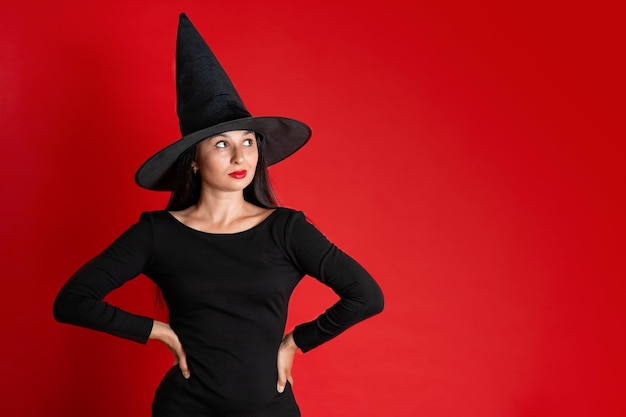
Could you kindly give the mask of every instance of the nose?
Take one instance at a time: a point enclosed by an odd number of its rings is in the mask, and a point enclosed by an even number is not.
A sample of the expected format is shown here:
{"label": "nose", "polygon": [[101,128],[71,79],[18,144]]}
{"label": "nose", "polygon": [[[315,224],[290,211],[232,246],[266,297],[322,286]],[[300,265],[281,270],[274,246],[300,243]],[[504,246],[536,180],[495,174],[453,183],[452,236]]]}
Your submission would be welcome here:
{"label": "nose", "polygon": [[233,150],[231,158],[231,163],[237,164],[241,164],[244,160],[244,154],[242,149],[238,147],[233,147]]}

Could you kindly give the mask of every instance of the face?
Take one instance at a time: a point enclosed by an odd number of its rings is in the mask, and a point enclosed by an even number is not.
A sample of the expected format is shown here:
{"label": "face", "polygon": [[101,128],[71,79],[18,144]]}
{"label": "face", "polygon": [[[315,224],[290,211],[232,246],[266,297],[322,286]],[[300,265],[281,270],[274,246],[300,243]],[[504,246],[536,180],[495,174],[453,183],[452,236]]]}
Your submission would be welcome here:
{"label": "face", "polygon": [[258,149],[254,132],[241,130],[239,131],[228,131],[206,139],[197,145],[196,159],[192,164],[192,168],[196,168],[202,180],[203,189],[207,188],[214,191],[241,191],[252,182],[258,161]]}

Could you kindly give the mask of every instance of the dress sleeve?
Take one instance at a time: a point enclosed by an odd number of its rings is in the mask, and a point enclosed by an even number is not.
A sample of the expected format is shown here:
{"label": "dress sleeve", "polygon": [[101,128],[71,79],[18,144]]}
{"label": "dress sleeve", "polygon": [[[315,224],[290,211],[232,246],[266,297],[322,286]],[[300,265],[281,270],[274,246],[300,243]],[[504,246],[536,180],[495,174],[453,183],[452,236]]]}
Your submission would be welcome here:
{"label": "dress sleeve", "polygon": [[153,250],[153,229],[149,214],[143,213],[137,223],[132,226],[99,255],[80,268],[61,289],[54,302],[53,313],[56,320],[62,322],[89,328],[138,342],[143,343],[147,341],[154,321],[150,318],[129,313],[102,301],[106,295],[141,273],[150,262]]}
{"label": "dress sleeve", "polygon": [[294,341],[304,353],[333,338],[351,326],[383,310],[383,296],[380,288],[368,272],[354,260],[334,245],[307,220],[301,212],[297,212],[292,217],[287,230],[287,245],[290,256],[302,272],[315,278],[330,287],[341,299],[313,321],[297,325],[294,330]]}

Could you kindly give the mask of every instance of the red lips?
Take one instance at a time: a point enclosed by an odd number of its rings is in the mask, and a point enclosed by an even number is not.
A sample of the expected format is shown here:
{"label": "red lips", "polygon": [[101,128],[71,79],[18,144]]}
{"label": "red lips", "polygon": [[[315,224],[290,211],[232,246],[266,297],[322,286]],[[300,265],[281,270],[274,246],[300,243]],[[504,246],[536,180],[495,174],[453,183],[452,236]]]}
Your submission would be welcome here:
{"label": "red lips", "polygon": [[245,170],[241,170],[239,171],[235,171],[228,174],[230,176],[236,179],[242,179],[246,177],[247,171]]}

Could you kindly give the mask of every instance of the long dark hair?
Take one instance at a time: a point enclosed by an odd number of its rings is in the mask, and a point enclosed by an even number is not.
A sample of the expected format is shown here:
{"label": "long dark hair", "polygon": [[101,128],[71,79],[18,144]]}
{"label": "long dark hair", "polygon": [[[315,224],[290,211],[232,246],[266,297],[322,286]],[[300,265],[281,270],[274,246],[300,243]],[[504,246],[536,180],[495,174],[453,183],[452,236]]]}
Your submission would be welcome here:
{"label": "long dark hair", "polygon": [[[193,173],[191,166],[196,157],[197,145],[194,145],[181,154],[176,162],[175,171],[176,178],[174,187],[165,210],[174,211],[183,210],[198,202],[200,196],[201,182],[199,175]],[[251,183],[243,190],[244,200],[262,208],[274,208],[278,207],[278,201],[271,185],[269,177],[266,163],[263,156],[263,136],[255,132],[258,154],[258,160],[254,177]]]}

